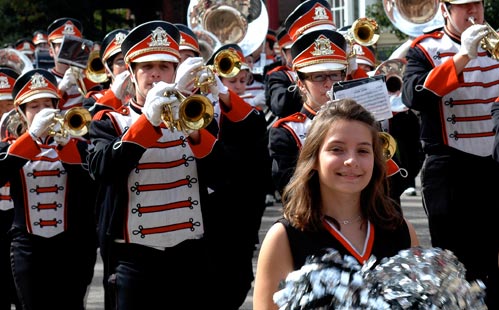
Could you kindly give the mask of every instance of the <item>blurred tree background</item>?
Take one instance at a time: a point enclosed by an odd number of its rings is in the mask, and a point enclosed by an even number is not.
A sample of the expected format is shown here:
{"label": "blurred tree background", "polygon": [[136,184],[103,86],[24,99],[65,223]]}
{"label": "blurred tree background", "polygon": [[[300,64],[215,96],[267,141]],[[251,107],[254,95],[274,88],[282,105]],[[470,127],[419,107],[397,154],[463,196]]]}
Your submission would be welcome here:
{"label": "blurred tree background", "polygon": [[15,43],[18,39],[25,38],[32,39],[34,30],[45,30],[55,20],[62,17],[70,17],[78,19],[83,24],[83,37],[93,41],[100,41],[109,31],[119,28],[130,29],[139,24],[150,20],[161,19],[165,12],[170,15],[167,20],[174,22],[185,22],[185,14],[179,12],[187,9],[188,1],[173,1],[151,0],[144,1],[128,0],[87,0],[79,1],[57,0],[0,0],[0,19],[2,23],[0,30],[0,47],[4,47],[8,44]]}

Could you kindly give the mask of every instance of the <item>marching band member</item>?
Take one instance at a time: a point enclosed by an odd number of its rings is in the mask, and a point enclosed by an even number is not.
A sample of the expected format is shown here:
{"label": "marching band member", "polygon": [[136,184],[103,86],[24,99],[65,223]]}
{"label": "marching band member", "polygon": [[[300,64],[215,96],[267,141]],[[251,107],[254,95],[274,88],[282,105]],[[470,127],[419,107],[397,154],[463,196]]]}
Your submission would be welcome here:
{"label": "marching band member", "polygon": [[[494,146],[493,122],[491,118],[491,107],[499,92],[499,68],[497,60],[493,59],[482,47],[481,42],[489,33],[495,33],[484,24],[484,0],[441,0],[440,9],[445,21],[445,26],[415,38],[406,54],[407,64],[403,78],[402,100],[404,104],[420,113],[423,150],[426,156],[421,175],[423,204],[427,213],[432,246],[452,251],[466,269],[466,279],[470,281],[479,279],[486,285],[486,302],[489,309],[499,309],[499,269],[497,265],[497,255],[499,247],[499,233],[497,235],[495,210],[498,203],[495,192],[499,186],[499,163],[492,158]],[[486,243],[476,242],[487,238]]]}
{"label": "marching band member", "polygon": [[101,89],[88,92],[83,100],[83,106],[89,110],[93,115],[103,109],[117,109],[127,102],[131,87],[130,74],[125,65],[123,54],[121,51],[121,45],[129,31],[125,29],[115,29],[105,35],[99,51],[99,57],[104,67],[106,76],[110,82],[108,87],[104,87]]}
{"label": "marching band member", "polygon": [[288,116],[301,110],[302,106],[302,99],[299,91],[297,87],[293,87],[296,85],[296,72],[292,70],[292,64],[291,49],[292,41],[285,27],[277,35],[279,47],[281,52],[281,57],[282,65],[281,65],[270,70],[265,77],[265,84],[266,104],[271,110],[273,114],[279,118]]}
{"label": "marching band member", "polygon": [[[259,231],[263,214],[266,207],[265,203],[267,188],[271,186],[272,181],[270,172],[271,164],[267,146],[267,130],[263,112],[249,103],[247,98],[243,98],[240,94],[245,94],[246,80],[247,76],[250,72],[241,48],[238,44],[225,44],[218,48],[206,62],[209,67],[215,65],[216,56],[225,51],[230,51],[234,57],[235,61],[241,63],[239,71],[234,77],[234,73],[225,76],[215,70],[216,78],[220,80],[230,96],[231,105],[244,113],[241,114],[242,120],[234,119],[223,113],[224,107],[222,103],[223,97],[215,98],[214,113],[218,131],[213,132],[224,146],[231,165],[236,169],[229,174],[226,183],[210,192],[210,206],[216,207],[209,213],[211,226],[207,228],[208,245],[216,254],[211,263],[215,271],[216,285],[224,291],[224,298],[216,305],[221,309],[240,309],[251,287],[254,277],[252,260],[256,246],[259,242]],[[237,220],[238,241],[234,243],[231,235],[227,233],[225,224]]]}
{"label": "marching band member", "polygon": [[84,309],[85,296],[93,276],[97,248],[94,212],[94,183],[86,168],[85,161],[88,154],[88,143],[68,135],[50,133],[63,128],[54,119],[60,97],[57,87],[57,79],[46,69],[34,69],[18,77],[13,87],[14,107],[24,123],[25,130],[14,142],[0,142],[0,168],[2,172],[0,179],[0,186],[10,182],[10,192],[14,205],[14,218],[9,234],[12,238],[11,249],[12,271],[19,299],[25,309]]}
{"label": "marching band member", "polygon": [[338,81],[342,81],[346,79],[347,66],[348,62],[345,50],[347,43],[343,35],[335,31],[326,29],[311,31],[298,37],[291,47],[291,52],[293,59],[293,69],[297,74],[298,78],[296,84],[304,101],[301,111],[280,119],[275,122],[269,132],[269,150],[273,161],[272,168],[272,174],[277,191],[281,194],[284,188],[288,183],[295,168],[297,158],[312,119],[323,104],[330,100],[328,94],[333,84]]}
{"label": "marching band member", "polygon": [[55,20],[47,28],[50,55],[54,60],[54,67],[49,70],[57,79],[58,83],[58,87],[62,94],[61,99],[59,103],[59,107],[63,112],[73,107],[82,106],[84,97],[87,91],[91,90],[95,87],[99,87],[99,85],[89,80],[84,74],[84,72],[77,72],[75,71],[84,71],[78,68],[73,68],[69,65],[58,60],[61,46],[65,35],[81,38],[83,29],[80,21],[73,18],[64,17]]}
{"label": "marching band member", "polygon": [[[12,198],[10,195],[10,184],[6,183],[4,186],[0,187],[0,292],[3,292],[0,298],[0,310],[10,310],[12,304],[15,304],[17,310],[21,309],[17,296],[13,279],[10,260],[10,238],[8,233],[12,225],[14,214],[14,206]],[[3,67],[0,70],[0,117],[1,115],[0,126],[1,130],[0,134],[2,142],[10,139],[7,129],[8,116],[10,116],[14,107],[14,101],[12,96],[12,92],[15,81],[20,74],[9,68]]]}
{"label": "marching band member", "polygon": [[[222,152],[220,141],[205,128],[187,128],[179,118],[181,100],[178,91],[186,92],[186,86],[192,83],[193,73],[203,64],[203,60],[192,62],[190,57],[180,65],[188,67],[180,73],[179,61],[180,32],[173,24],[159,20],[144,23],[132,29],[120,45],[130,77],[135,86],[134,96],[119,110],[103,110],[95,115],[90,127],[90,138],[96,148],[89,158],[90,173],[99,181],[101,195],[97,203],[100,207],[99,228],[107,240],[100,240],[100,245],[108,247],[106,254],[115,257],[116,300],[118,309],[153,309],[182,304],[187,308],[195,309],[207,307],[216,287],[212,285],[217,271],[210,269],[210,258],[217,253],[208,252],[206,241],[213,210],[219,207],[208,202],[208,188],[215,190],[227,181],[226,173],[236,170],[230,164],[230,153]],[[218,82],[210,87],[210,94],[220,99],[224,116],[236,120],[243,115],[240,108],[231,104],[231,93]],[[182,82],[173,83],[177,74]],[[216,125],[216,121],[207,126]]]}
{"label": "marching band member", "polygon": [[174,24],[180,32],[181,38],[179,49],[181,59],[180,63],[184,62],[187,58],[192,57],[200,57],[200,51],[199,42],[196,34],[187,26],[183,24],[178,23]]}

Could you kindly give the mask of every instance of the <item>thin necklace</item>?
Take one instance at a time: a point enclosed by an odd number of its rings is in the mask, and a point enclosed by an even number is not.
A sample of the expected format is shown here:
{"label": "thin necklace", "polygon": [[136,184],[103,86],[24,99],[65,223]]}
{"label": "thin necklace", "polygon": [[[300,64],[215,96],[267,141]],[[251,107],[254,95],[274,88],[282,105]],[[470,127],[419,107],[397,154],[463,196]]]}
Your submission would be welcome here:
{"label": "thin necklace", "polygon": [[359,214],[356,218],[352,219],[340,220],[339,223],[340,221],[343,225],[347,225],[358,221],[361,219],[361,215]]}
{"label": "thin necklace", "polygon": [[[336,220],[335,218],[336,221],[344,225],[346,225],[357,222],[362,218],[362,215],[360,213],[358,216],[352,219],[340,220]],[[325,218],[327,219],[335,219],[331,217],[327,215],[325,215]]]}

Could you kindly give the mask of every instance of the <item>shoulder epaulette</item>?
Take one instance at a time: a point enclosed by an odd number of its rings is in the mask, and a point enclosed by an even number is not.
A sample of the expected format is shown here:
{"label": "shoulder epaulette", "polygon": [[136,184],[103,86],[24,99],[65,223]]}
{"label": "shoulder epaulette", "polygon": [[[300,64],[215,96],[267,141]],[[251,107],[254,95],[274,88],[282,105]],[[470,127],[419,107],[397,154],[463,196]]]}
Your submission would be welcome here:
{"label": "shoulder epaulette", "polygon": [[288,67],[284,65],[279,65],[281,66],[278,66],[274,68],[267,72],[267,74],[270,74],[274,72],[288,70],[290,69]]}
{"label": "shoulder epaulette", "polygon": [[437,31],[436,31],[419,36],[412,41],[411,46],[412,47],[413,47],[418,44],[419,44],[419,42],[427,38],[432,38],[439,39],[443,37],[444,32],[439,30]]}
{"label": "shoulder epaulette", "polygon": [[293,114],[282,118],[281,118],[274,122],[272,127],[280,127],[281,124],[285,122],[289,122],[302,123],[307,119],[307,116],[300,112],[297,112]]}
{"label": "shoulder epaulette", "polygon": [[119,108],[114,110],[112,109],[106,109],[98,111],[93,117],[94,120],[100,120],[104,117],[102,116],[109,114],[107,113],[115,112],[119,113],[123,115],[129,115],[130,113],[129,108],[125,106],[123,106]]}

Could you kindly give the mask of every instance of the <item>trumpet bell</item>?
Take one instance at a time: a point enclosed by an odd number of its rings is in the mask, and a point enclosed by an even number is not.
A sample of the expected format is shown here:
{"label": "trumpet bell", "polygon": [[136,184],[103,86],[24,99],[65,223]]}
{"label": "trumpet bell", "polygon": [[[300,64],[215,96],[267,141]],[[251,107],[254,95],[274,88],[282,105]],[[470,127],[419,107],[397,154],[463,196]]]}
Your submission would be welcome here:
{"label": "trumpet bell", "polygon": [[99,52],[98,50],[93,50],[90,54],[88,59],[86,71],[86,75],[92,82],[97,83],[103,83],[107,81],[108,77],[103,63],[100,57]]}
{"label": "trumpet bell", "polygon": [[405,59],[399,58],[401,59],[389,59],[381,63],[375,70],[374,75],[385,75],[386,79],[385,81],[388,92],[390,94],[396,93],[402,89],[403,81],[403,76],[405,69],[407,63]]}
{"label": "trumpet bell", "polygon": [[212,104],[208,98],[202,95],[192,95],[183,100],[179,109],[179,115],[185,128],[193,130],[198,130],[206,127],[212,121],[214,113],[214,109]]}
{"label": "trumpet bell", "polygon": [[82,107],[76,107],[70,109],[65,113],[63,121],[63,127],[71,136],[78,137],[85,135],[88,131],[88,125],[92,118],[88,110]]}
{"label": "trumpet bell", "polygon": [[388,160],[392,158],[395,154],[397,148],[397,144],[395,138],[394,140],[393,136],[386,132],[379,132],[379,137],[381,138],[384,157],[385,157],[385,160]]}
{"label": "trumpet bell", "polygon": [[374,19],[367,18],[363,17],[358,19],[354,22],[349,30],[354,41],[361,45],[366,46],[370,46],[374,44],[379,40],[380,34],[379,26]]}
{"label": "trumpet bell", "polygon": [[228,50],[223,50],[219,52],[215,55],[214,60],[215,71],[221,76],[225,78],[230,78],[236,76],[239,72],[241,68],[242,64],[237,53],[231,50],[227,49]]}
{"label": "trumpet bell", "polygon": [[432,28],[439,27],[444,25],[444,20],[442,15],[439,11],[439,0],[383,0],[383,6],[386,14],[394,26],[407,35],[411,37],[416,37],[424,33],[425,28]]}

